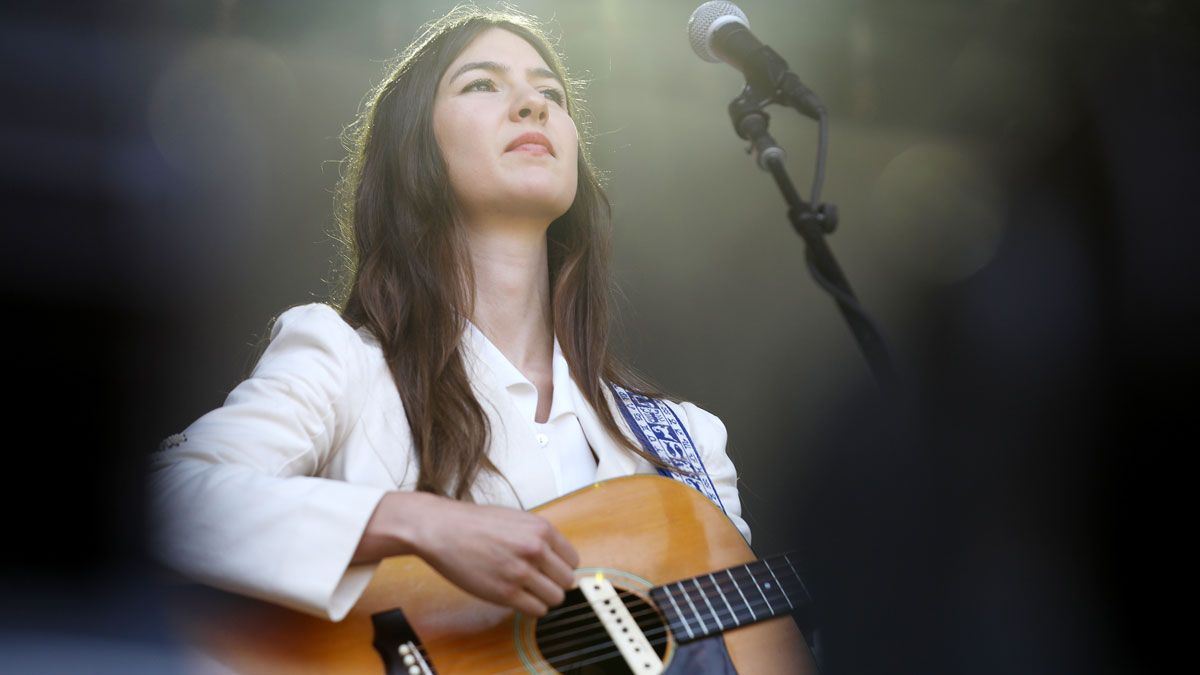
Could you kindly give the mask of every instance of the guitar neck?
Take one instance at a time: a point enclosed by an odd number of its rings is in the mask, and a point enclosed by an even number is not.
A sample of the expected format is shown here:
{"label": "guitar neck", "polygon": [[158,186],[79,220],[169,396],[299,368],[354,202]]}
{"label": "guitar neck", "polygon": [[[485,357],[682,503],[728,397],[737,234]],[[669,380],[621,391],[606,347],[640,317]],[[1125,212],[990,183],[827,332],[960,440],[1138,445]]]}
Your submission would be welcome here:
{"label": "guitar neck", "polygon": [[678,642],[685,643],[794,612],[806,612],[810,606],[811,599],[795,567],[786,553],[760,560],[651,588],[650,594],[667,621],[673,635]]}

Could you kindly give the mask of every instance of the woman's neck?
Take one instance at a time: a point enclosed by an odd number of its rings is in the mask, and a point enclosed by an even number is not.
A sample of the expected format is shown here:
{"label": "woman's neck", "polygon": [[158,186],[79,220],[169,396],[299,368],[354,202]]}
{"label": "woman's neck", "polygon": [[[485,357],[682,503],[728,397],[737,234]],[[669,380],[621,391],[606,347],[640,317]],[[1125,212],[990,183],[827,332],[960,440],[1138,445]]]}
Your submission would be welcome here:
{"label": "woman's neck", "polygon": [[551,308],[545,228],[523,228],[468,228],[469,247],[475,278],[475,295],[474,310],[471,320],[516,367],[536,382],[533,376],[543,374],[549,369],[553,353],[553,325]]}

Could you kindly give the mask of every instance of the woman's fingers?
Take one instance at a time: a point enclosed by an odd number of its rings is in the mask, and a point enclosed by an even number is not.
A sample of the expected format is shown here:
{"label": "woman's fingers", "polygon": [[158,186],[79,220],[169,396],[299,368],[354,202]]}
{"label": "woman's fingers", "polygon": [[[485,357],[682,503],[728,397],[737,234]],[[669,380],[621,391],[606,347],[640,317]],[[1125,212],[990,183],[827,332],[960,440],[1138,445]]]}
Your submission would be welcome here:
{"label": "woman's fingers", "polygon": [[[565,589],[571,588],[574,583],[573,568],[560,558],[555,550],[546,542],[540,538],[527,543],[528,548],[522,547],[526,553],[520,567],[520,585],[548,607],[560,605],[565,595]],[[529,550],[538,550],[537,555],[528,555]]]}
{"label": "woman's fingers", "polygon": [[574,587],[574,569],[580,560],[577,552],[548,520],[538,515],[505,507],[444,502],[425,521],[417,553],[453,583],[484,600],[507,606],[532,616],[543,616],[549,608],[561,604],[566,590]]}
{"label": "woman's fingers", "polygon": [[507,572],[498,576],[496,580],[499,586],[494,592],[496,597],[486,598],[534,616],[543,616],[550,607],[561,604],[565,596],[563,588],[540,569],[523,560],[517,559],[507,565]]}
{"label": "woman's fingers", "polygon": [[541,601],[533,594],[525,590],[522,590],[509,599],[508,606],[529,616],[542,617],[548,612],[549,605]]}
{"label": "woman's fingers", "polygon": [[563,589],[571,589],[574,585],[574,566],[568,564],[555,550],[548,547],[538,566],[541,572],[553,583]]}
{"label": "woman's fingers", "polygon": [[549,542],[552,548],[559,558],[572,570],[579,566],[580,559],[576,550],[560,532],[551,526]]}
{"label": "woman's fingers", "polygon": [[[563,587],[537,569],[531,571],[525,582],[524,589],[547,608],[560,605],[563,601],[565,594]],[[545,613],[545,608],[541,613],[536,615],[540,616]]]}
{"label": "woman's fingers", "polygon": [[[514,549],[522,563],[512,568],[517,583],[547,608],[560,605],[565,597],[565,590],[574,586],[574,567],[561,557],[559,550],[565,547],[567,555],[578,556],[558,531],[544,518],[527,513],[523,515],[532,526],[532,531],[525,531],[523,540],[514,543]],[[543,609],[539,617],[547,610]]]}

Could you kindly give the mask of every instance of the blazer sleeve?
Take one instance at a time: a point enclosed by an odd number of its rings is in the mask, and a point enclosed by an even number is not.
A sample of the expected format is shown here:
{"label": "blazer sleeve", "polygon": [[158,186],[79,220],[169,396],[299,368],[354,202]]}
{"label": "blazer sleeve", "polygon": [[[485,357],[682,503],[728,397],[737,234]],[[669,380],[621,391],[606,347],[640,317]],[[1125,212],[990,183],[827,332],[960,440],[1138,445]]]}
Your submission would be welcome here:
{"label": "blazer sleeve", "polygon": [[727,515],[749,544],[751,540],[750,528],[743,518],[737,483],[737,471],[726,449],[728,434],[725,425],[717,416],[690,402],[683,402],[679,405],[683,410],[686,417],[686,425],[692,437],[693,442],[715,487]]}
{"label": "blazer sleeve", "polygon": [[364,362],[358,335],[330,306],[318,303],[290,308],[279,316],[272,328],[270,342],[249,378],[237,385],[220,408],[212,410],[163,444],[170,446],[152,455],[149,478],[154,553],[169,567],[202,583],[276,603],[334,621],[342,620],[367,586],[378,564],[349,565],[355,549],[385,489],[315,476],[357,420]]}

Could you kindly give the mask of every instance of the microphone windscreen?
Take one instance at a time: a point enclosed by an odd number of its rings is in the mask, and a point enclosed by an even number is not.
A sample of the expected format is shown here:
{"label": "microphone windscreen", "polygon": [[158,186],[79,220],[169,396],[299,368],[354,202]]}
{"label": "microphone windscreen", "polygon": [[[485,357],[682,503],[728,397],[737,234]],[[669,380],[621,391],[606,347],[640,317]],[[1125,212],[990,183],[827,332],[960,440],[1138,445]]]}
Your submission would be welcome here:
{"label": "microphone windscreen", "polygon": [[742,10],[733,3],[720,0],[712,0],[698,6],[689,19],[687,28],[691,45],[696,54],[703,60],[715,63],[722,61],[712,46],[712,37],[720,27],[729,23],[740,23],[749,28],[748,19]]}

